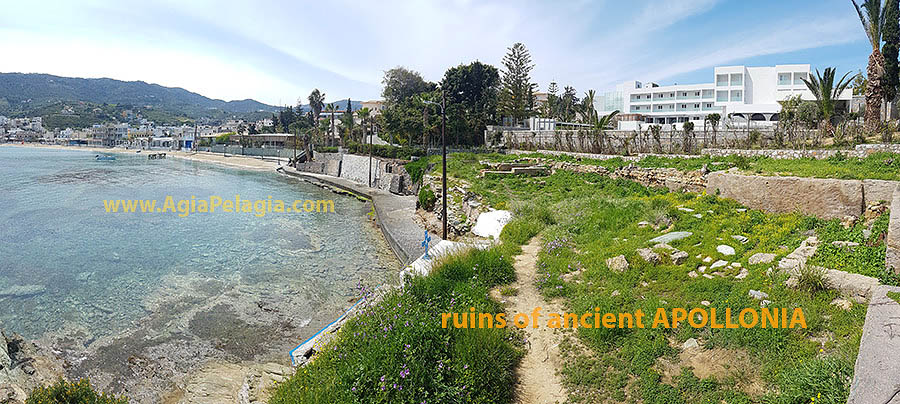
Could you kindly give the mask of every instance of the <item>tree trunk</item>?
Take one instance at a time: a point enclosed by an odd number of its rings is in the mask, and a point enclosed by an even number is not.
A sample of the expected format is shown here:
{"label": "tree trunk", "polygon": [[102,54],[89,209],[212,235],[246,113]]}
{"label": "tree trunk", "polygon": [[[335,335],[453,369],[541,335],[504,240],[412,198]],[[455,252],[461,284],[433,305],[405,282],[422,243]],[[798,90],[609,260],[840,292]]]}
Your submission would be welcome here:
{"label": "tree trunk", "polygon": [[868,81],[866,89],[866,109],[864,115],[866,132],[875,133],[879,128],[881,121],[881,105],[884,97],[884,93],[881,82],[884,69],[884,58],[880,51],[876,49],[870,55],[867,67],[867,71]]}

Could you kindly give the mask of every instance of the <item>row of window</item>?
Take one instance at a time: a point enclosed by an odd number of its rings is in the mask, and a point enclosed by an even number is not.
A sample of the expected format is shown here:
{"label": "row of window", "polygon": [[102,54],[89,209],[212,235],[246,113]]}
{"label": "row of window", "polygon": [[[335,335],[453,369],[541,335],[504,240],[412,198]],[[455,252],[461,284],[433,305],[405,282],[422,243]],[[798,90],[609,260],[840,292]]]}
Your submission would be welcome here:
{"label": "row of window", "polygon": [[710,89],[711,90],[702,90],[680,91],[667,93],[643,94],[632,94],[631,99],[633,101],[639,101],[643,100],[647,101],[654,100],[687,99],[708,98],[714,98],[714,91]]}
{"label": "row of window", "polygon": [[713,109],[716,108],[712,102],[708,102],[704,103],[693,103],[689,104],[685,103],[679,104],[668,104],[651,106],[649,105],[632,105],[629,112],[650,112],[651,110],[655,112],[663,112],[677,110],[682,111],[686,110],[691,111],[700,110],[701,106],[705,110]]}

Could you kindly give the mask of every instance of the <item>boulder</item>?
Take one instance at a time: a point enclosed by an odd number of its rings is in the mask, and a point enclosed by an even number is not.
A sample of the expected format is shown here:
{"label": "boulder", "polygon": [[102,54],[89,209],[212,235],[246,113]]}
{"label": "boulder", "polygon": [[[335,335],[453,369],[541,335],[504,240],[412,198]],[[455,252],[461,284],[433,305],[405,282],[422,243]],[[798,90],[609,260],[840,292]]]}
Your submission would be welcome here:
{"label": "boulder", "polygon": [[748,293],[750,297],[751,297],[758,300],[766,299],[770,296],[766,293],[761,291],[751,289]]}
{"label": "boulder", "polygon": [[719,260],[715,262],[710,266],[710,269],[714,269],[724,267],[728,265],[728,261],[723,260]]}
{"label": "boulder", "polygon": [[726,245],[718,245],[716,249],[719,253],[723,255],[730,256],[735,254],[735,250],[733,247]]}
{"label": "boulder", "polygon": [[626,259],[624,255],[618,255],[618,256],[606,259],[606,264],[609,269],[618,272],[623,272],[629,268],[629,264]]}
{"label": "boulder", "polygon": [[659,255],[649,248],[643,248],[637,250],[638,255],[645,261],[654,265],[659,263],[660,259]]}
{"label": "boulder", "polygon": [[786,176],[782,177],[746,175],[722,172],[713,172],[707,175],[707,194],[719,194],[723,198],[734,199],[749,207],[775,213],[787,213],[799,211],[808,215],[812,215],[827,219],[840,218],[850,215],[861,216],[864,203],[862,181],[854,180],[822,179]]}
{"label": "boulder", "polygon": [[671,254],[670,257],[674,265],[680,265],[686,261],[689,257],[688,253],[687,253],[683,251],[677,250]]}
{"label": "boulder", "polygon": [[751,265],[756,265],[760,264],[771,263],[776,257],[776,255],[771,253],[756,253],[749,258],[748,263]]}
{"label": "boulder", "polygon": [[690,338],[683,343],[683,348],[684,350],[693,349],[698,349],[700,346],[698,342],[695,338]]}
{"label": "boulder", "polygon": [[649,240],[649,243],[669,243],[678,240],[686,238],[691,236],[692,234],[691,232],[679,231],[677,232],[673,232],[667,233]]}

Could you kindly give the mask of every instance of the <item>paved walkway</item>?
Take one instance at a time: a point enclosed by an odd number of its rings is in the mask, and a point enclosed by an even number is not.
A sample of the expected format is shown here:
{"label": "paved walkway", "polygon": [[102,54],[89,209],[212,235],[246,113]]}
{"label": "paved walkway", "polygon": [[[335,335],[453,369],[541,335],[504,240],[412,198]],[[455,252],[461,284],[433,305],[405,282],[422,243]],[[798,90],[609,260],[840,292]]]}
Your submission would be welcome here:
{"label": "paved walkway", "polygon": [[[424,237],[424,228],[420,226],[413,220],[416,209],[416,197],[396,195],[382,190],[373,188],[342,178],[319,174],[301,172],[287,166],[283,166],[278,170],[283,173],[309,181],[334,187],[363,196],[372,200],[375,207],[376,220],[391,248],[404,265],[408,265],[423,254],[424,250],[421,244]],[[431,245],[436,245],[442,238],[432,233]]]}

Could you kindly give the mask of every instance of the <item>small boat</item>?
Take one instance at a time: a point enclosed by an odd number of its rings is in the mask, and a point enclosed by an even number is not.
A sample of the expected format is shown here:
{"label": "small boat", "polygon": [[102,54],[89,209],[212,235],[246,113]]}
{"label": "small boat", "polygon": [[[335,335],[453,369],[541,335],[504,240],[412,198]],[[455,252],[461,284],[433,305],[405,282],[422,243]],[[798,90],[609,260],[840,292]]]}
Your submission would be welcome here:
{"label": "small boat", "polygon": [[95,156],[97,161],[115,161],[116,159],[116,157],[115,156],[105,155],[97,155]]}

